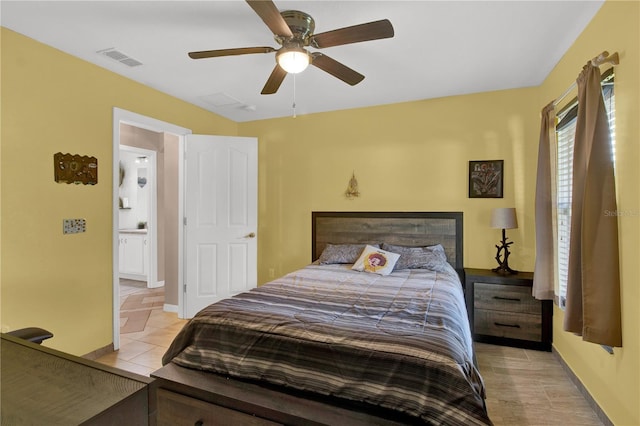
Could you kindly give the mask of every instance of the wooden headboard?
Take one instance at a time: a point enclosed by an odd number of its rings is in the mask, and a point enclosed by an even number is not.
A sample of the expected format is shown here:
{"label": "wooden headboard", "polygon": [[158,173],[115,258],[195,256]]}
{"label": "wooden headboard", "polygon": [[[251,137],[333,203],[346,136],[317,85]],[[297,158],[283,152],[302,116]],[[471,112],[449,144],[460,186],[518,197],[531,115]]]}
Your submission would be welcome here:
{"label": "wooden headboard", "polygon": [[312,212],[312,262],[319,257],[327,243],[337,244],[346,243],[385,243],[408,246],[422,246],[440,244],[444,247],[449,263],[457,270],[461,271],[464,267],[463,256],[463,212]]}

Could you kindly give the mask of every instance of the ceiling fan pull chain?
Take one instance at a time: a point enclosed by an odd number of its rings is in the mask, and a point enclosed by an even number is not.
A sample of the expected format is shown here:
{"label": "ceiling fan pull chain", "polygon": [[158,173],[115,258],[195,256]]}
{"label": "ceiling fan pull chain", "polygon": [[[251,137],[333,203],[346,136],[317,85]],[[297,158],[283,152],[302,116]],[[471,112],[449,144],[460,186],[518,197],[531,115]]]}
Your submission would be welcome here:
{"label": "ceiling fan pull chain", "polygon": [[296,74],[293,74],[293,102],[292,106],[293,110],[293,118],[296,118]]}

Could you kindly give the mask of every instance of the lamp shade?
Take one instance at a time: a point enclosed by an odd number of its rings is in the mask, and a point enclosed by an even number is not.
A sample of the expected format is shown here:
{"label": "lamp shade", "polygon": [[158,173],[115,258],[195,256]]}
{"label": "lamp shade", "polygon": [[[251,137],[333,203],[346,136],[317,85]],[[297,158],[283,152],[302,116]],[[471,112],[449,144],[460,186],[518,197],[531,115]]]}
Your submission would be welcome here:
{"label": "lamp shade", "polygon": [[306,69],[310,62],[310,57],[307,51],[301,48],[281,48],[275,57],[280,67],[289,73],[299,73]]}
{"label": "lamp shade", "polygon": [[497,208],[492,211],[491,226],[492,228],[509,229],[513,229],[518,227],[516,213],[515,208]]}

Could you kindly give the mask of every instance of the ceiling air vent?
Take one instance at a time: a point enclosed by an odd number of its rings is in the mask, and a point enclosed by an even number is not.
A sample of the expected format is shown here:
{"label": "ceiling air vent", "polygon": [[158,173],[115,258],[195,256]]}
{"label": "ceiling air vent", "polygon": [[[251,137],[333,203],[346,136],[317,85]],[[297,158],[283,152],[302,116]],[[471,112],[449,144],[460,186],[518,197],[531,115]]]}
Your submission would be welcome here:
{"label": "ceiling air vent", "polygon": [[105,49],[97,51],[97,53],[108,57],[130,67],[138,66],[143,64],[139,61],[130,57],[114,48],[108,48],[110,49]]}
{"label": "ceiling air vent", "polygon": [[227,94],[222,92],[218,92],[216,93],[200,97],[203,101],[215,107],[235,107],[243,104],[242,102]]}

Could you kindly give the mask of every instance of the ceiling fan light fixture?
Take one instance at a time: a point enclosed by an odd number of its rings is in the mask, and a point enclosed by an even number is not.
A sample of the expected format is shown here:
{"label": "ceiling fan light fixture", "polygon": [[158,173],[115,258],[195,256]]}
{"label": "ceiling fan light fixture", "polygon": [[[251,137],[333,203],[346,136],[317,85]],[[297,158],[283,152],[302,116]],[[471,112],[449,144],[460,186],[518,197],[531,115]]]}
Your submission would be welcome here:
{"label": "ceiling fan light fixture", "polygon": [[320,52],[310,52],[305,48],[320,49],[394,37],[394,30],[390,21],[386,19],[336,29],[315,34],[315,21],[310,15],[302,11],[290,10],[280,11],[271,0],[245,0],[248,4],[272,32],[274,41],[282,47],[278,49],[268,46],[261,46],[188,52],[188,56],[193,59],[199,59],[229,56],[275,52],[276,63],[261,92],[262,96],[276,93],[288,74],[302,73],[310,64],[323,71],[352,86],[361,82],[366,77],[356,71]]}
{"label": "ceiling fan light fixture", "polygon": [[276,60],[280,67],[288,73],[296,74],[305,70],[308,66],[311,60],[310,56],[306,50],[298,47],[280,49],[276,55]]}

